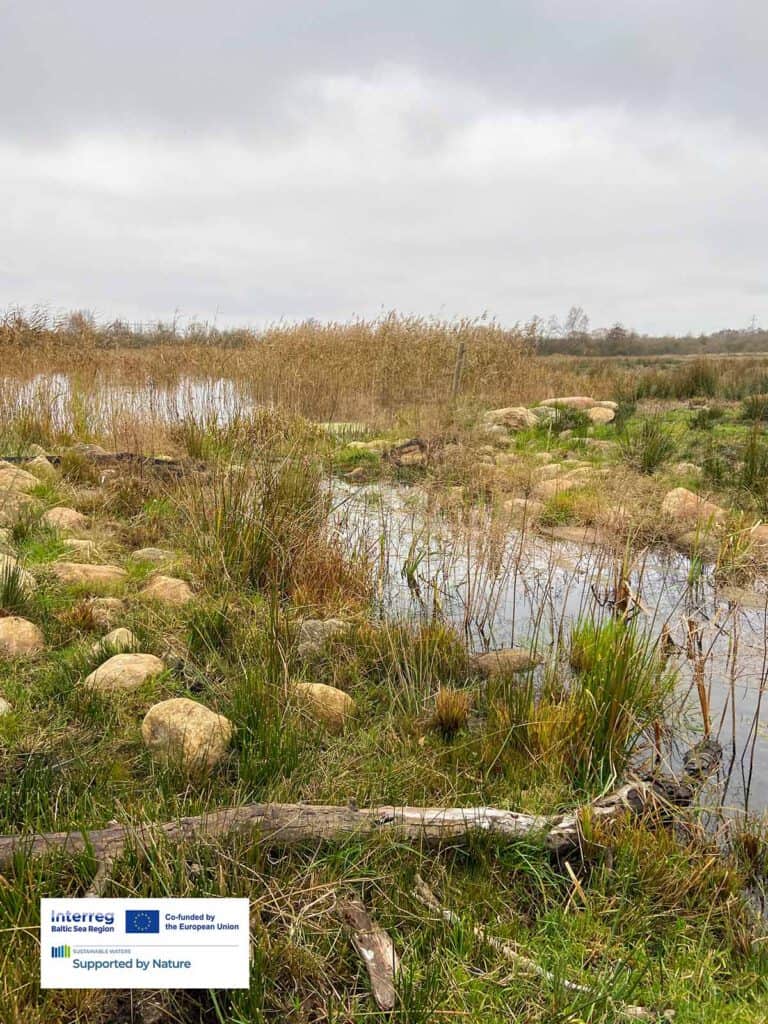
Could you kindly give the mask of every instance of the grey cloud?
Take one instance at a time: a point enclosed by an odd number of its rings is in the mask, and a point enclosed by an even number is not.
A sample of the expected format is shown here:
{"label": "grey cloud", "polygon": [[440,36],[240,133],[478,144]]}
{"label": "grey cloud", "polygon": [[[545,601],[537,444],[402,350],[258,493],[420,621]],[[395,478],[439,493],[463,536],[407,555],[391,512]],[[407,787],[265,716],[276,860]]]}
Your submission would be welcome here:
{"label": "grey cloud", "polygon": [[494,313],[506,322],[584,304],[598,325],[621,320],[645,330],[700,330],[747,323],[754,313],[766,320],[768,146],[761,47],[768,31],[768,6],[755,2],[595,0],[509,0],[365,3],[346,0],[205,3],[198,0],[113,4],[95,0],[0,0],[0,305],[45,303],[55,308],[92,307],[101,317],[168,318],[174,311],[227,323],[313,316],[343,318],[388,309],[449,315]]}
{"label": "grey cloud", "polygon": [[317,0],[213,2],[200,0],[136,0],[128,5],[86,0],[57,5],[47,0],[5,0],[0,9],[2,56],[0,67],[0,132],[37,139],[79,133],[88,128],[115,131],[153,130],[180,135],[235,132],[251,137],[285,132],[313,114],[306,93],[297,104],[295,83],[318,76],[346,74],[367,78],[395,66],[476,89],[483,103],[562,111],[591,105],[670,110],[693,116],[719,117],[749,129],[766,124],[763,42],[768,34],[768,6],[755,0],[738,0],[729,4],[707,0],[682,0],[674,4],[657,0],[516,0],[431,0],[372,3],[361,0]]}

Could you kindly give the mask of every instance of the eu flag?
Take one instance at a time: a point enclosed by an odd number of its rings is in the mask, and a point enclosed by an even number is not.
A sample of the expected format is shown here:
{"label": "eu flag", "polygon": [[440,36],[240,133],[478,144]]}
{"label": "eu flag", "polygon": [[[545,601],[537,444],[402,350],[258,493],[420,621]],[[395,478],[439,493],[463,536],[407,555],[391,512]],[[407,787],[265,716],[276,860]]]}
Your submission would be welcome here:
{"label": "eu flag", "polygon": [[159,933],[159,910],[126,910],[125,915],[125,930],[127,934],[155,934]]}

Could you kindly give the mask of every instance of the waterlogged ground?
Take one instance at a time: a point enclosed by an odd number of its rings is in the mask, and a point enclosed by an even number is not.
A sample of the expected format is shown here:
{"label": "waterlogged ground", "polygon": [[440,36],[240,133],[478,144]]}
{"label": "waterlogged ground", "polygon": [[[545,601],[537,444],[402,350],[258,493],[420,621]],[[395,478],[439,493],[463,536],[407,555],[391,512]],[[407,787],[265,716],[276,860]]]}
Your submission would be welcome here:
{"label": "waterlogged ground", "polygon": [[[132,629],[142,655],[165,670],[119,698],[84,695],[85,680],[103,667],[102,631],[76,581],[49,577],[67,553],[66,538],[21,516],[8,542],[41,579],[27,612],[46,629],[40,658],[8,667],[8,745],[0,772],[3,831],[14,834],[127,821],[164,821],[250,801],[470,806],[479,803],[552,813],[575,806],[614,784],[608,773],[577,778],[576,758],[548,765],[546,753],[569,744],[582,718],[566,717],[554,742],[512,748],[510,725],[487,682],[466,693],[466,653],[447,630],[380,629],[371,616],[368,568],[375,577],[374,618],[451,624],[473,651],[513,645],[535,648],[544,659],[535,679],[563,670],[575,692],[585,672],[567,670],[572,627],[582,618],[612,617],[617,577],[626,581],[622,600],[652,637],[662,638],[679,676],[662,750],[672,767],[708,721],[726,749],[725,766],[703,797],[712,809],[763,811],[768,803],[767,738],[759,723],[765,677],[765,588],[759,581],[740,594],[714,587],[712,570],[652,542],[628,555],[621,540],[574,526],[512,525],[526,486],[486,493],[467,476],[450,480],[444,463],[396,468],[390,459],[344,442],[371,434],[355,423],[339,436],[280,411],[255,410],[246,390],[224,381],[100,388],[48,377],[0,389],[0,439],[7,455],[27,459],[34,443],[59,456],[29,493],[44,506],[72,505],[86,513],[80,545],[95,545],[99,559],[116,563],[119,623]],[[281,1021],[596,1021],[639,1018],[747,1024],[765,1019],[765,938],[759,916],[767,868],[761,826],[738,815],[705,815],[722,829],[700,830],[697,807],[672,830],[652,819],[625,821],[604,835],[586,815],[584,857],[556,865],[538,839],[509,843],[479,836],[436,850],[385,835],[281,850],[235,835],[127,851],[99,878],[90,854],[9,865],[0,878],[0,929],[8,938],[0,966],[0,1020],[36,1024],[149,1024],[160,1019],[223,1024]],[[44,992],[37,989],[39,895],[80,895],[98,882],[104,895],[248,896],[251,900],[253,969],[249,991],[137,994]],[[152,755],[144,725],[180,696],[232,722],[232,746],[202,779]],[[336,911],[338,899],[360,898],[403,956],[395,1012],[377,1015],[365,970]],[[282,537],[316,557],[290,563],[292,575],[242,575],[261,548],[239,540],[262,521],[270,523],[269,549]],[[458,456],[497,472],[530,441],[525,468],[543,467],[535,435],[489,448],[481,438],[460,439]],[[111,449],[189,457],[188,471],[172,479],[139,459],[95,469],[95,442]],[[355,707],[347,722],[314,718],[299,695],[318,682]],[[189,607],[157,607],[154,588],[167,563],[192,590]],[[314,635],[318,616],[349,618],[350,630],[304,653],[295,639]],[[456,915],[449,922],[414,896],[421,875]],[[527,675],[504,680],[505,694],[522,694],[513,724],[527,724]],[[457,730],[447,730],[436,711],[445,694],[465,709]],[[328,480],[336,545],[327,536],[320,480]],[[622,467],[594,462],[599,487]],[[661,699],[641,719],[650,728],[661,716]],[[519,953],[541,967],[533,974],[520,967]],[[652,680],[666,674],[654,653]],[[573,454],[557,440],[557,460]],[[585,762],[596,747],[587,732]],[[301,496],[312,498],[302,522]]]}
{"label": "waterlogged ground", "polygon": [[[532,646],[550,660],[573,622],[607,605],[624,552],[578,542],[578,529],[553,531],[562,536],[545,536],[539,531],[493,526],[482,510],[460,516],[437,513],[421,488],[386,485],[353,486],[335,483],[338,528],[349,545],[364,548],[377,564],[379,613],[392,618],[442,619],[461,629],[472,651],[517,645]],[[723,745],[727,757],[717,799],[727,806],[761,812],[768,804],[768,715],[764,709],[768,664],[768,591],[761,581],[743,590],[715,586],[712,571],[674,550],[651,548],[631,553],[629,580],[637,611],[654,635],[669,631],[680,678],[680,713],[670,759],[702,729],[701,699],[694,678],[694,659],[703,667],[712,733]],[[3,379],[18,404],[32,406],[42,395],[57,426],[74,430],[78,413],[103,430],[118,422],[147,420],[165,425],[183,421],[226,424],[256,408],[246,382],[222,378],[199,379],[181,376],[171,388],[150,379],[141,384],[119,385],[102,381],[83,391],[64,374],[50,374],[23,381]]]}
{"label": "waterlogged ground", "polygon": [[[627,554],[517,528],[494,528],[489,517],[478,510],[460,519],[430,510],[427,496],[421,489],[377,485],[354,488],[342,483],[335,488],[336,514],[340,529],[350,544],[365,548],[377,563],[379,607],[382,615],[446,620],[462,631],[473,651],[512,646],[535,647],[548,661],[557,656],[559,642],[580,617],[605,609],[607,614],[617,569]],[[725,808],[762,812],[768,804],[768,709],[766,702],[768,643],[766,636],[768,592],[759,585],[748,591],[716,587],[710,570],[695,574],[690,559],[673,550],[645,550],[631,555],[629,581],[636,613],[656,637],[666,628],[671,640],[671,655],[679,673],[679,706],[668,754],[673,765],[683,748],[704,732],[700,701],[694,675],[694,658],[703,668],[712,732],[725,748],[724,769],[710,796]]]}

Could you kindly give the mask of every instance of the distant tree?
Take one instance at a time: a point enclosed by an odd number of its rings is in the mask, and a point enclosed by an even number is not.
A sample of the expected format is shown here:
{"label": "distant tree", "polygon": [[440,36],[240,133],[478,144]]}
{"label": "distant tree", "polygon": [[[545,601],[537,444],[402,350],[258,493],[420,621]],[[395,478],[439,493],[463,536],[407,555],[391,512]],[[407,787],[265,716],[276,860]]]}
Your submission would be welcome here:
{"label": "distant tree", "polygon": [[548,319],[546,323],[545,333],[547,337],[552,338],[562,337],[564,333],[564,329],[556,315],[552,315]]}
{"label": "distant tree", "polygon": [[574,338],[586,335],[589,330],[589,317],[581,306],[572,306],[567,314],[563,328],[563,332],[566,337]]}

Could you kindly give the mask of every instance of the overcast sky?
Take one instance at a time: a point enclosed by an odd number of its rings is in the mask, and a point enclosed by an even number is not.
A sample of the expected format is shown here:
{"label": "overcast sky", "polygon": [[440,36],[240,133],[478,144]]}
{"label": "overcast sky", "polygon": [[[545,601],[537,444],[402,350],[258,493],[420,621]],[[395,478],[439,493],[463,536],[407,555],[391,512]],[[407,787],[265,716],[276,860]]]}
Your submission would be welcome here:
{"label": "overcast sky", "polygon": [[0,0],[0,306],[42,304],[55,309],[87,308],[104,318],[154,319],[175,313],[226,324],[312,317],[345,319],[389,309],[447,316],[491,313],[506,323],[584,306],[595,326],[620,321],[644,331],[695,331],[768,322],[768,79],[765,56],[768,6],[763,0],[398,0],[216,0],[68,0]]}

